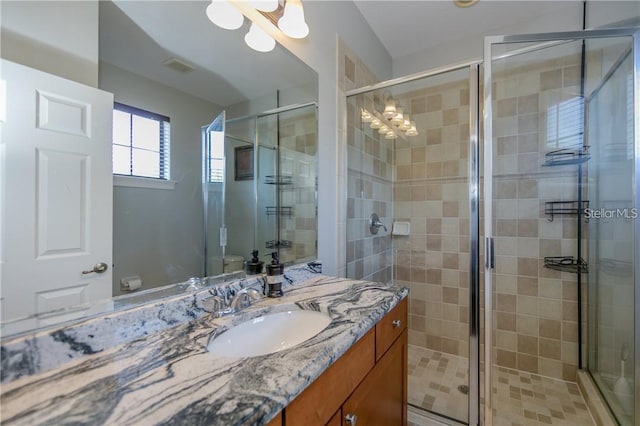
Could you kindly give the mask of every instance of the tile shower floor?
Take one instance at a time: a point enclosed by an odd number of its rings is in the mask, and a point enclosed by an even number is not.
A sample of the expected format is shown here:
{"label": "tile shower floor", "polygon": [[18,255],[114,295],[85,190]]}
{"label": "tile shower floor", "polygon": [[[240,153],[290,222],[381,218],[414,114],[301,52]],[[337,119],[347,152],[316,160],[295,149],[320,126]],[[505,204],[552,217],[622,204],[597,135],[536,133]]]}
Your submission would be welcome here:
{"label": "tile shower floor", "polygon": [[[542,425],[585,426],[594,424],[576,383],[553,379],[530,373],[498,367],[495,379],[496,394],[494,398],[494,425]],[[467,384],[467,358],[442,353],[409,344],[408,351],[409,376],[408,383],[408,395],[409,403],[433,412],[463,421],[467,420],[467,395],[460,391],[459,386]]]}

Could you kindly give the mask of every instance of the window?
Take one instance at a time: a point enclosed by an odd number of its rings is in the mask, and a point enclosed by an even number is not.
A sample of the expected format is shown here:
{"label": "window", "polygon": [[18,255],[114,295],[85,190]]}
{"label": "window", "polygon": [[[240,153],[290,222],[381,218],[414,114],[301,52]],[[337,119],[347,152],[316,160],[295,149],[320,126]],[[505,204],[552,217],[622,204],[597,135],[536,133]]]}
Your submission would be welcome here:
{"label": "window", "polygon": [[161,115],[115,102],[113,116],[113,174],[169,180],[170,176],[169,163],[170,131],[170,118]]}
{"label": "window", "polygon": [[576,148],[582,146],[583,142],[584,121],[583,108],[583,97],[573,97],[573,98],[560,102],[551,106],[547,110],[547,147],[551,149]]}
{"label": "window", "polygon": [[225,165],[224,140],[224,133],[217,131],[212,131],[210,134],[210,143],[208,156],[209,164],[209,182],[214,183],[224,183]]}

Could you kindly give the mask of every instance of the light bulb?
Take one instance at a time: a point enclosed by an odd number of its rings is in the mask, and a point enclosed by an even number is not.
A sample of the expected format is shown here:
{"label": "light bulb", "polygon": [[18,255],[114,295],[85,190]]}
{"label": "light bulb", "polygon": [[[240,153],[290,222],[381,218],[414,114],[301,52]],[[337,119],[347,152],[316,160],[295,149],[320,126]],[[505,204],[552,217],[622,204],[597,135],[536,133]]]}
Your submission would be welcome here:
{"label": "light bulb", "polygon": [[382,134],[387,134],[391,129],[386,125],[382,125],[378,130],[379,133]]}
{"label": "light bulb", "polygon": [[373,116],[367,110],[363,108],[361,111],[361,119],[363,123],[369,123],[373,120]]}
{"label": "light bulb", "polygon": [[385,104],[385,109],[383,113],[383,116],[388,119],[392,119],[396,114],[396,107],[395,102],[392,98],[388,98]]}
{"label": "light bulb", "polygon": [[373,129],[379,129],[382,125],[382,124],[381,120],[376,117],[374,117],[371,122],[369,126]]}
{"label": "light bulb", "polygon": [[392,123],[398,125],[402,124],[404,120],[403,112],[403,108],[398,107],[397,109],[397,113],[396,114],[391,120]]}
{"label": "light bulb", "polygon": [[226,0],[212,0],[211,4],[206,9],[206,13],[211,22],[224,29],[233,30],[240,28],[244,20],[243,14]]}
{"label": "light bulb", "polygon": [[257,51],[262,52],[268,52],[274,49],[275,45],[275,40],[264,31],[264,30],[254,23],[252,23],[250,27],[249,31],[245,36],[245,41],[248,46]]}
{"label": "light bulb", "polygon": [[283,16],[278,21],[278,26],[283,32],[287,36],[298,39],[305,38],[309,32],[309,28],[305,21],[303,8],[300,0],[287,0],[285,4]]}
{"label": "light bulb", "polygon": [[418,132],[416,128],[415,123],[416,122],[412,121],[410,122],[411,126],[406,132],[405,134],[408,136],[417,136],[418,134]]}
{"label": "light bulb", "polygon": [[405,131],[409,130],[411,126],[409,114],[404,114],[404,119],[402,123],[402,124],[399,125],[399,129],[403,131]]}
{"label": "light bulb", "polygon": [[394,130],[390,130],[385,136],[385,139],[397,139],[397,134]]}
{"label": "light bulb", "polygon": [[269,12],[275,11],[278,7],[278,0],[253,0],[248,3],[254,8],[260,11]]}

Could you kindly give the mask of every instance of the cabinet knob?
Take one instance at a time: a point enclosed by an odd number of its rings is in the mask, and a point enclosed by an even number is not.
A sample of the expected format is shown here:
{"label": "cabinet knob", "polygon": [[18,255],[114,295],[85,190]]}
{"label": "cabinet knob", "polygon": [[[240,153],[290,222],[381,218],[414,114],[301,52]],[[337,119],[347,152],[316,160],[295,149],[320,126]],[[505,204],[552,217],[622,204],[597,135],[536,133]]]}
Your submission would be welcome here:
{"label": "cabinet knob", "polygon": [[357,415],[353,414],[348,414],[345,416],[345,420],[348,426],[355,426],[357,422]]}
{"label": "cabinet knob", "polygon": [[392,323],[393,328],[399,328],[401,325],[401,320],[393,320]]}

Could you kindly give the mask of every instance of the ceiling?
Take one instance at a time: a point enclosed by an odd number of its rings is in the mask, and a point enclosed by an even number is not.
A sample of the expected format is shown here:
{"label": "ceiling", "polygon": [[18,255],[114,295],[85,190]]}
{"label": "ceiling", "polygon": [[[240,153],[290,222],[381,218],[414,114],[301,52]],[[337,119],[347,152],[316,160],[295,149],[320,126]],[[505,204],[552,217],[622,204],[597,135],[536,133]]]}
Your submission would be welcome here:
{"label": "ceiling", "polygon": [[[246,19],[243,28],[233,31],[224,30],[211,23],[205,15],[208,0],[142,1],[115,0],[100,2],[100,60],[210,101],[224,107],[275,93],[276,89],[302,86],[317,80],[317,74],[280,45],[270,53],[258,53],[246,46],[243,39],[249,25]],[[396,58],[418,52],[443,43],[476,36],[481,37],[488,34],[500,34],[505,25],[512,27],[542,15],[556,13],[571,4],[575,7],[576,1],[509,1],[481,0],[472,7],[458,8],[452,0],[383,1],[353,0],[355,4],[392,57]],[[196,69],[192,72],[184,74],[167,67],[162,63],[176,57]]]}
{"label": "ceiling", "polygon": [[[224,107],[268,95],[274,95],[276,90],[310,84],[317,80],[316,73],[285,49],[278,45],[271,53],[261,53],[250,49],[243,40],[249,26],[246,19],[243,28],[233,31],[221,29],[208,20],[205,10],[210,1],[140,1],[118,0],[114,1],[100,1],[99,43],[100,60],[212,102]],[[191,73],[181,73],[162,64],[172,58],[177,58],[195,68]]]}
{"label": "ceiling", "polygon": [[390,1],[353,0],[358,8],[386,49],[393,58],[409,55],[443,43],[471,37],[482,37],[486,35],[502,35],[501,29],[507,27],[511,28],[540,16],[556,13],[570,6],[575,7],[577,1],[535,1],[527,0],[511,1],[481,0],[473,6],[464,8],[457,7],[452,0]]}

